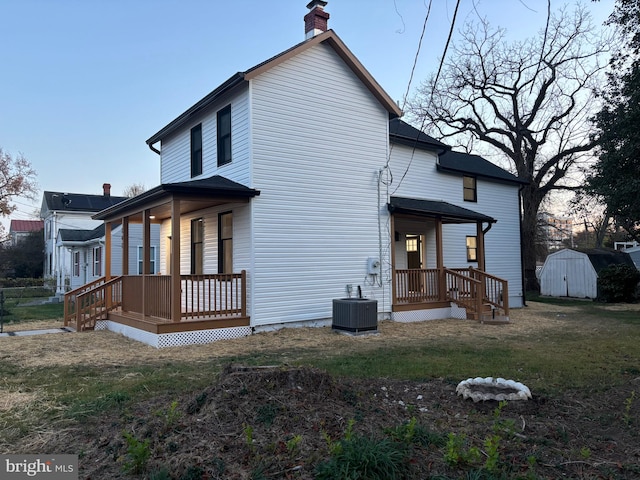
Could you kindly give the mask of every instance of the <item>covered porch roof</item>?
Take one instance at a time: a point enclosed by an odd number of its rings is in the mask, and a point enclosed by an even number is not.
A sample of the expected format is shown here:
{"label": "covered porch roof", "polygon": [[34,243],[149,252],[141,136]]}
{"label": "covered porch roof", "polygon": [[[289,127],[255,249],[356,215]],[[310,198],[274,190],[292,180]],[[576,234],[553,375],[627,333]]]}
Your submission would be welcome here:
{"label": "covered porch roof", "polygon": [[162,184],[137,196],[101,211],[92,217],[97,220],[112,221],[127,217],[133,221],[142,221],[142,212],[147,210],[156,222],[172,217],[172,200],[180,200],[180,214],[186,213],[233,201],[246,201],[260,194],[260,191],[250,188],[221,176],[216,175],[208,178],[181,182]]}
{"label": "covered porch roof", "polygon": [[388,209],[391,213],[406,214],[439,219],[444,223],[475,223],[480,222],[493,224],[497,222],[497,220],[489,216],[461,207],[442,201],[397,197],[392,196],[388,205]]}

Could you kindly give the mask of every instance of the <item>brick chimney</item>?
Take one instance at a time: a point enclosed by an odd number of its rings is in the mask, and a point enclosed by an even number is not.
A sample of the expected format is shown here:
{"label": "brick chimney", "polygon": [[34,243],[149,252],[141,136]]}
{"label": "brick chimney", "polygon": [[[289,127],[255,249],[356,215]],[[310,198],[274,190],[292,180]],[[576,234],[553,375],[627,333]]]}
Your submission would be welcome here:
{"label": "brick chimney", "polygon": [[308,39],[313,37],[323,32],[327,31],[328,28],[327,23],[330,16],[327,12],[324,11],[324,7],[327,5],[327,1],[319,0],[311,0],[307,6],[310,11],[304,18],[305,24],[305,38]]}
{"label": "brick chimney", "polygon": [[107,183],[104,183],[103,186],[103,194],[105,197],[109,197],[110,196],[111,184]]}

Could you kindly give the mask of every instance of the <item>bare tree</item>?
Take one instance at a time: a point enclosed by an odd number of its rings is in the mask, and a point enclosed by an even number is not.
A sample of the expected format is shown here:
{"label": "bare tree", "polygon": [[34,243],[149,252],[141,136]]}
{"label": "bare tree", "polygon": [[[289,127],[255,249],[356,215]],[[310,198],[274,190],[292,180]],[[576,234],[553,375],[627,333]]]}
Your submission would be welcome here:
{"label": "bare tree", "polygon": [[15,197],[20,197],[33,198],[37,192],[37,186],[35,180],[35,173],[27,159],[20,155],[14,158],[9,153],[5,153],[0,147],[0,215],[7,216],[18,208],[12,202]]}
{"label": "bare tree", "polygon": [[523,41],[507,43],[504,29],[493,29],[485,20],[479,24],[468,23],[463,30],[461,40],[455,45],[437,80],[433,77],[421,86],[411,109],[414,116],[431,134],[448,143],[471,150],[480,148],[480,153],[487,155],[497,154],[509,162],[511,171],[529,183],[521,190],[523,215],[523,257],[528,290],[537,288],[535,251],[537,216],[541,202],[551,190],[572,188],[571,175],[594,147],[590,118],[598,108],[596,91],[601,81],[607,62],[608,42],[592,24],[590,16],[583,6],[574,11],[562,10],[549,18],[547,28],[536,37]]}
{"label": "bare tree", "polygon": [[142,184],[137,183],[133,183],[125,188],[123,192],[123,196],[127,197],[132,198],[141,194],[145,192],[146,190],[145,186]]}

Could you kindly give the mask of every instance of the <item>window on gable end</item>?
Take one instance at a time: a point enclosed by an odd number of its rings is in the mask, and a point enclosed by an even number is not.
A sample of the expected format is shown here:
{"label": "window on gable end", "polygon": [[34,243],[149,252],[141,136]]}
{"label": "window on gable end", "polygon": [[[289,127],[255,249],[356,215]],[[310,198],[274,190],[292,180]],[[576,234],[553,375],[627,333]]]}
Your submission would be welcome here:
{"label": "window on gable end", "polygon": [[191,129],[191,178],[202,174],[202,167],[203,163],[202,158],[202,125],[200,124]]}
{"label": "window on gable end", "polygon": [[464,201],[477,202],[477,182],[475,177],[463,176],[463,197]]}
{"label": "window on gable end", "polygon": [[220,166],[230,163],[232,161],[231,134],[231,105],[229,105],[217,112],[217,165]]}

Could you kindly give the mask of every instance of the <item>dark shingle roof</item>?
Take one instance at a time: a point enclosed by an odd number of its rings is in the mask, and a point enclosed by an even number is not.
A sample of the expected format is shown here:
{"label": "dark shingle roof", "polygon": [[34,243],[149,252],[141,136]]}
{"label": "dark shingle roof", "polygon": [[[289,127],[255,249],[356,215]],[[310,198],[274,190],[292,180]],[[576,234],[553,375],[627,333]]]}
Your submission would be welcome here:
{"label": "dark shingle roof", "polygon": [[406,145],[412,147],[430,150],[441,151],[450,149],[450,147],[401,120],[397,118],[395,118],[389,121],[389,133],[391,142]]}
{"label": "dark shingle roof", "polygon": [[593,249],[588,249],[578,250],[587,255],[597,273],[598,273],[604,268],[618,264],[624,264],[629,266],[635,268],[635,264],[628,253],[602,248],[597,248]]}
{"label": "dark shingle roof", "polygon": [[104,236],[105,230],[104,223],[92,230],[76,229],[59,229],[58,234],[60,238],[63,242],[85,242],[91,240],[100,238]]}
{"label": "dark shingle roof", "polygon": [[44,191],[44,201],[47,208],[52,211],[68,211],[91,212],[98,212],[117,204],[127,199],[127,197],[122,197],[112,196],[69,193]]}
{"label": "dark shingle roof", "polygon": [[524,184],[529,183],[524,181],[480,156],[461,152],[457,152],[449,150],[443,153],[439,156],[438,165],[439,170],[446,171],[453,173],[466,174],[483,177],[508,182]]}
{"label": "dark shingle roof", "polygon": [[391,213],[404,213],[429,217],[440,218],[447,223],[466,223],[478,221],[496,223],[495,219],[489,216],[461,207],[442,201],[397,197],[391,197],[388,208]]}

